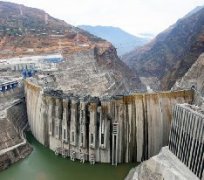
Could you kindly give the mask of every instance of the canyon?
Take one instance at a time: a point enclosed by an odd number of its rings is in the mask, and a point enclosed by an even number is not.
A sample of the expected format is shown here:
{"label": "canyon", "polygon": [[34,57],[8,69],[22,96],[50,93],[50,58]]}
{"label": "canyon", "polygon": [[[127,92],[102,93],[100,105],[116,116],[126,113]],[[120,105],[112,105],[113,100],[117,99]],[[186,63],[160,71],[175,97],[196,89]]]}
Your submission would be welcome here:
{"label": "canyon", "polygon": [[[152,41],[145,45],[123,56],[122,60],[131,68],[135,70],[140,78],[147,78],[143,81],[148,84],[152,89],[157,91],[162,90],[170,90],[173,86],[177,80],[181,79],[192,65],[196,62],[197,58],[204,52],[204,31],[203,27],[204,23],[204,6],[197,8],[192,11],[162,32],[157,35]],[[156,80],[158,82],[156,86],[151,82]]]}
{"label": "canyon", "polygon": [[[42,147],[52,151],[56,156],[62,156],[65,160],[78,161],[84,165],[87,161],[91,165],[104,163],[116,166],[125,163],[140,163],[140,165],[130,171],[127,179],[184,179],[194,179],[203,178],[204,158],[203,146],[204,142],[203,135],[204,124],[203,111],[204,106],[203,91],[203,50],[203,12],[202,8],[177,22],[174,26],[158,36],[149,44],[137,50],[135,59],[135,53],[123,57],[128,59],[127,65],[119,59],[115,48],[112,44],[85,31],[52,17],[44,11],[12,3],[0,2],[0,59],[0,170],[4,170],[14,163],[26,157],[32,152],[32,148],[26,139],[24,132],[29,130]],[[167,55],[163,51],[172,52]],[[177,42],[177,46],[172,45]]]}

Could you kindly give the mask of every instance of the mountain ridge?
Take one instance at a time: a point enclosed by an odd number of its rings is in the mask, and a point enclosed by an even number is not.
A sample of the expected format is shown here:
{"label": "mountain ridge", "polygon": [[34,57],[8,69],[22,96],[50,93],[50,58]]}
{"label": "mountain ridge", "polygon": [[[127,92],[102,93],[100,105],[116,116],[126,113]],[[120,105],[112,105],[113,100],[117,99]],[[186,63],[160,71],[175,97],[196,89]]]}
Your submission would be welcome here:
{"label": "mountain ridge", "polygon": [[98,25],[96,26],[84,25],[77,26],[87,31],[92,34],[102,38],[112,43],[117,49],[118,55],[120,55],[120,56],[138,47],[143,45],[149,41],[150,40],[150,36],[146,36],[141,37],[133,35],[129,33],[118,27],[108,26],[104,26]]}
{"label": "mountain ridge", "polygon": [[[13,3],[0,1],[0,35],[1,39],[0,44],[0,48],[3,52],[5,50],[10,53],[12,57],[15,53],[17,56],[27,54],[26,49],[33,48],[35,53],[49,53],[54,50],[54,51],[58,50],[59,42],[60,40],[62,49],[66,54],[69,50],[70,53],[81,50],[86,50],[92,48],[96,46],[103,46],[107,48],[112,46],[110,43],[87,32],[71,25],[67,23],[63,20],[60,20],[51,16],[44,11],[39,9],[25,6],[21,4],[17,4]],[[0,53],[0,57],[6,56],[6,51],[4,54]]]}
{"label": "mountain ridge", "polygon": [[204,7],[196,12],[189,16],[178,20],[176,23],[155,37],[151,42],[144,46],[123,56],[122,60],[135,70],[136,70],[140,77],[156,77],[161,83],[160,89],[164,90],[168,90],[173,86],[177,79],[181,78],[187,71],[196,60],[200,54],[204,51]]}
{"label": "mountain ridge", "polygon": [[[126,92],[130,90],[132,91],[139,88],[141,84],[140,81],[135,72],[131,71],[127,65],[125,64],[118,58],[115,47],[109,42],[93,35],[81,29],[66,23],[65,21],[54,18],[44,11],[34,8],[26,7],[26,6],[13,3],[4,2],[0,2],[0,59],[9,59],[15,57],[17,57],[61,53],[64,59],[63,63],[59,63],[58,68],[62,71],[60,73],[67,77],[67,79],[63,81],[73,80],[73,84],[69,84],[69,86],[78,87],[83,83],[86,90],[86,83],[84,83],[84,78],[91,83],[90,87],[94,83],[87,77],[76,75],[78,71],[86,74],[88,68],[93,73],[95,78],[94,81],[99,82],[102,75],[105,79],[103,83],[104,87],[109,86],[109,83],[112,82],[114,86],[110,91],[114,93]],[[112,77],[112,81],[107,80],[109,76]],[[70,67],[72,67],[72,71],[67,72]],[[127,83],[128,88],[124,87]],[[81,89],[76,88],[79,92]]]}

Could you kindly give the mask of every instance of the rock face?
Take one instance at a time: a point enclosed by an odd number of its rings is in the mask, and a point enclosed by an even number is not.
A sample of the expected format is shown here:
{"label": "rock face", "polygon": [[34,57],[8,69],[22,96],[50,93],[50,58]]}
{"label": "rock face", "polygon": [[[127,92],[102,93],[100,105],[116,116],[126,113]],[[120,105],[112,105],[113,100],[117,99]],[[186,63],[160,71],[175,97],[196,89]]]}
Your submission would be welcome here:
{"label": "rock face", "polygon": [[169,89],[173,86],[177,79],[182,77],[188,70],[198,57],[204,50],[204,15],[204,8],[200,8],[179,20],[175,24],[171,26],[166,30],[158,35],[155,39],[148,44],[128,54],[123,57],[123,61],[131,67],[136,70],[140,77],[156,77],[161,83],[160,89],[164,90]]}
{"label": "rock face", "polygon": [[143,163],[137,167],[131,170],[125,180],[150,180],[148,179],[155,180],[191,180],[189,179],[195,180],[199,180],[199,178],[188,169],[167,147],[163,147],[161,151],[158,155],[151,158]]}
{"label": "rock face", "polygon": [[23,144],[25,145],[20,146],[5,153],[1,155],[0,156],[0,171],[7,169],[8,167],[20,160],[25,158],[32,152],[32,148],[27,144]]}
{"label": "rock face", "polygon": [[[46,78],[48,82],[52,83],[49,87],[62,90],[67,93],[72,93],[76,95],[84,95],[101,96],[121,94],[126,94],[132,91],[137,91],[143,87],[139,79],[135,76],[133,77],[134,73],[130,71],[128,67],[124,65],[121,61],[117,59],[117,57],[115,53],[115,49],[110,49],[106,52],[103,52],[91,50],[87,52],[76,53],[70,56],[63,62],[58,66],[58,71],[52,73],[50,77]],[[46,84],[40,84],[46,86],[48,85],[47,81]]]}
{"label": "rock face", "polygon": [[25,129],[27,122],[27,117],[25,101],[24,100],[20,100],[17,98],[22,97],[23,93],[22,88],[16,88],[15,90],[11,90],[4,93],[0,93],[0,147],[0,171],[5,169],[12,164],[23,158],[27,156],[31,153],[32,149],[26,142],[26,141],[23,137],[23,130]]}
{"label": "rock face", "polygon": [[185,89],[192,88],[192,87],[196,89],[203,97],[204,93],[204,54],[201,54],[197,60],[192,66],[181,79],[177,81],[172,89]]}
{"label": "rock face", "polygon": [[20,133],[23,128],[24,130],[24,128],[28,122],[27,115],[25,99],[24,98],[22,99],[18,102],[13,105],[7,109],[7,119],[13,124],[17,131],[18,132]]}
{"label": "rock face", "polygon": [[20,136],[21,135],[18,135],[13,124],[9,120],[5,119],[1,119],[0,124],[1,139],[0,150],[5,149],[5,148],[13,146],[21,142],[22,142],[22,140]]}
{"label": "rock face", "polygon": [[79,159],[83,162],[90,161],[90,163],[101,162],[115,164],[125,162],[139,162],[152,156],[158,153],[163,145],[167,145],[171,119],[172,115],[171,111],[173,104],[185,102],[191,103],[193,96],[191,91],[168,92],[147,94],[135,94],[124,96],[113,96],[112,98],[104,97],[91,97],[75,96],[58,91],[54,91],[50,89],[43,88],[35,82],[34,84],[34,79],[27,79],[25,86],[28,119],[31,130],[33,134],[39,142],[50,148],[58,154],[65,156],[70,156],[71,160]]}

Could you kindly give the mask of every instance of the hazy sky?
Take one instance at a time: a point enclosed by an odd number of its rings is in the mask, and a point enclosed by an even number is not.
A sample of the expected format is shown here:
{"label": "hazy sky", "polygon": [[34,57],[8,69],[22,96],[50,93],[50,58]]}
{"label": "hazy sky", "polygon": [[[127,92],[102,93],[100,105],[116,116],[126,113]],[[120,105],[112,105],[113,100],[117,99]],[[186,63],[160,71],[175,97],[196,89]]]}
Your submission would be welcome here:
{"label": "hazy sky", "polygon": [[182,17],[197,6],[204,5],[204,0],[10,0],[10,2],[14,2],[23,4],[29,6],[39,8],[44,10],[54,17],[65,20],[67,22],[74,25],[103,25],[114,26],[119,27],[133,34],[144,33],[158,33],[165,29],[172,24]]}

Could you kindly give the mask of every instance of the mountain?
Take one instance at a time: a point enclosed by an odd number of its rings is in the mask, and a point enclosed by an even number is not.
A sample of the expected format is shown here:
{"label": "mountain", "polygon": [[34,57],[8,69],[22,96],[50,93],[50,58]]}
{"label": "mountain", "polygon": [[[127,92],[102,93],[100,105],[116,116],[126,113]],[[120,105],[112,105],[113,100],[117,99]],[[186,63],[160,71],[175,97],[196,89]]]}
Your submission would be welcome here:
{"label": "mountain", "polygon": [[139,77],[152,78],[157,78],[158,81],[160,81],[160,89],[166,90],[171,88],[173,86],[177,79],[181,78],[188,70],[196,60],[201,53],[204,52],[204,8],[198,7],[191,12],[187,14],[184,18],[178,20],[175,24],[171,26],[146,45],[127,54],[122,57],[123,62],[127,63],[131,67],[138,72]]}
{"label": "mountain", "polygon": [[204,9],[204,6],[198,6],[184,16],[186,18],[196,13],[202,9],[203,7]]}
{"label": "mountain", "polygon": [[194,87],[203,97],[204,95],[204,53],[202,54],[201,54],[197,60],[192,66],[185,74],[180,80],[176,81],[176,82],[172,89],[176,90],[181,89],[188,89]]}
{"label": "mountain", "polygon": [[[92,48],[98,44],[102,45],[102,44],[106,47],[111,47],[112,45],[106,41],[96,37],[83,30],[66,23],[62,20],[57,19],[51,16],[44,11],[34,8],[27,7],[23,5],[0,1],[0,47],[1,51],[0,53],[0,57],[15,56],[28,54],[34,52],[34,54],[47,53],[59,50],[59,45],[60,45],[64,53],[72,53]],[[28,49],[33,49],[33,51],[28,51]]]}
{"label": "mountain", "polygon": [[147,43],[154,36],[151,34],[145,34],[140,37],[138,35],[138,37],[128,33],[121,29],[116,27],[106,26],[94,26],[82,25],[77,27],[85,30],[94,35],[102,38],[105,39],[110,42],[117,48],[117,52],[120,56],[124,54],[133,50],[134,49]]}
{"label": "mountain", "polygon": [[93,88],[98,88],[98,92],[96,90],[94,95],[111,95],[123,93],[127,93],[136,89],[141,89],[141,83],[136,74],[132,71],[118,58],[115,47],[110,43],[87,32],[81,29],[68,24],[64,21],[52,17],[44,11],[39,9],[24,6],[24,5],[0,1],[0,58],[6,58],[37,55],[46,54],[61,53],[63,56],[64,62],[58,65],[60,70],[61,71],[56,72],[56,83],[61,84],[57,87],[61,87],[66,91],[76,92],[80,93],[83,89],[84,94],[90,94],[93,92]]}

